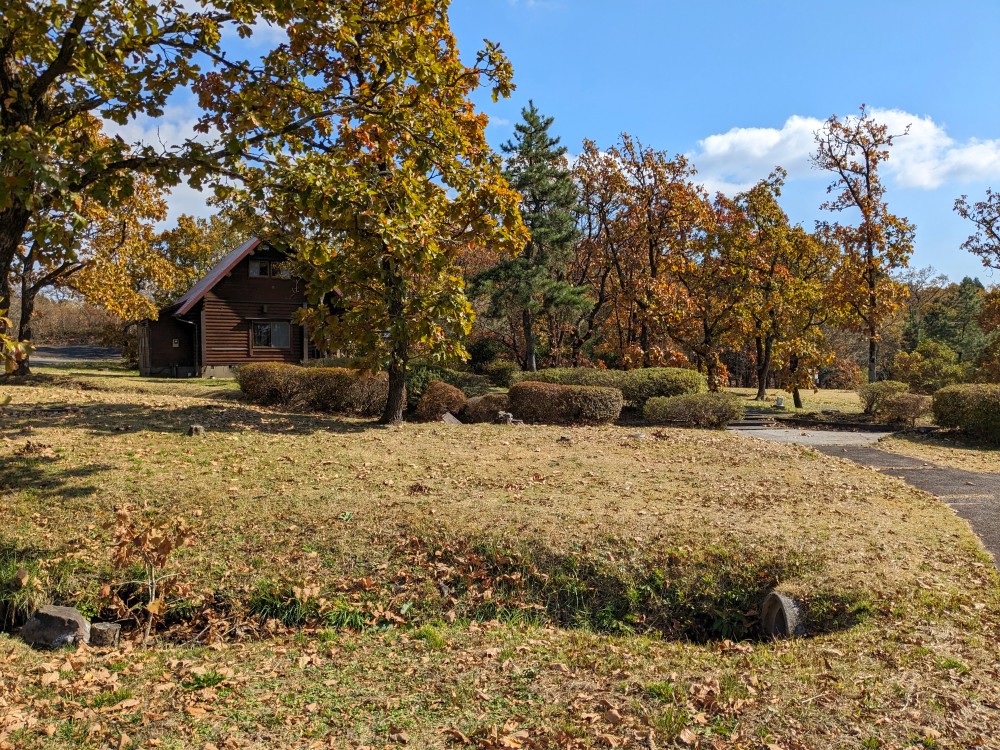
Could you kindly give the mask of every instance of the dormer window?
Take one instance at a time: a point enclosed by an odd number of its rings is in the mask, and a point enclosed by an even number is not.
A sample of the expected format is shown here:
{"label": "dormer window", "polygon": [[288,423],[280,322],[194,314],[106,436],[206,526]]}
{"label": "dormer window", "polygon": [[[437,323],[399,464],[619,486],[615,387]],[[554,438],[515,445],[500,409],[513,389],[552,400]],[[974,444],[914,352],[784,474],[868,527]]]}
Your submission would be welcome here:
{"label": "dormer window", "polygon": [[251,259],[249,263],[249,274],[251,278],[265,278],[270,276],[270,261],[264,260]]}
{"label": "dormer window", "polygon": [[287,261],[251,259],[249,262],[249,276],[252,278],[272,278],[291,279],[291,270]]}

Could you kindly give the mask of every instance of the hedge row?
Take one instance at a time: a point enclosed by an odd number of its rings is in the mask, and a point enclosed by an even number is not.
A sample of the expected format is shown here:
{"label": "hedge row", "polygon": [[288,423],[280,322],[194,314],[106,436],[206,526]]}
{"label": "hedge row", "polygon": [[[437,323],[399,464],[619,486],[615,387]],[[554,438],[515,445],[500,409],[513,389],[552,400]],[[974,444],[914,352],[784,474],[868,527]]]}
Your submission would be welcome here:
{"label": "hedge row", "polygon": [[252,402],[263,405],[280,405],[336,413],[377,416],[384,410],[388,395],[388,379],[386,373],[370,374],[345,368],[323,367],[305,367],[281,363],[254,363],[241,366],[237,371],[236,379],[240,388]]}
{"label": "hedge row", "polygon": [[565,385],[598,386],[619,389],[627,403],[641,409],[649,398],[666,397],[704,392],[706,388],[706,378],[696,371],[682,368],[647,368],[632,370],[612,370],[580,367],[576,368],[557,368],[545,369],[535,372],[522,372],[514,375],[514,382],[543,382]]}
{"label": "hedge row", "polygon": [[622,392],[616,388],[592,386],[563,385],[542,382],[528,381],[515,384],[510,389],[508,395],[510,410],[514,416],[528,423],[557,424],[606,424],[614,422],[620,414],[623,404]]}
{"label": "hedge row", "polygon": [[644,409],[644,417],[648,422],[673,424],[689,427],[720,429],[742,418],[745,406],[744,401],[741,397],[727,393],[701,393],[668,397],[657,397],[647,400]]}
{"label": "hedge row", "polygon": [[961,429],[971,437],[993,443],[1000,443],[1000,384],[967,384],[948,386],[937,391],[933,397],[933,410],[935,421],[941,426]]}

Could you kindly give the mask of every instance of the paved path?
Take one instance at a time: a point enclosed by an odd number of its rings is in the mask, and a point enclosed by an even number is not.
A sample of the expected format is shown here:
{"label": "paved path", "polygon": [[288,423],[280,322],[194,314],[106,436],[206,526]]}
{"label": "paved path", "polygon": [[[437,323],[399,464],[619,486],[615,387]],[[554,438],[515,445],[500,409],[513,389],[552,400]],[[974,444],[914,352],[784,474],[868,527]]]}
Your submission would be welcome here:
{"label": "paved path", "polygon": [[935,495],[954,509],[958,515],[968,521],[996,562],[1000,564],[1000,474],[959,470],[878,449],[874,444],[888,433],[858,433],[827,430],[778,429],[733,430],[744,435],[779,442],[812,446],[824,454],[850,460],[861,465],[872,467],[884,474],[896,477],[917,488]]}
{"label": "paved path", "polygon": [[41,365],[50,364],[78,364],[119,360],[121,356],[121,350],[112,348],[87,345],[41,346],[36,347],[30,358],[31,364]]}

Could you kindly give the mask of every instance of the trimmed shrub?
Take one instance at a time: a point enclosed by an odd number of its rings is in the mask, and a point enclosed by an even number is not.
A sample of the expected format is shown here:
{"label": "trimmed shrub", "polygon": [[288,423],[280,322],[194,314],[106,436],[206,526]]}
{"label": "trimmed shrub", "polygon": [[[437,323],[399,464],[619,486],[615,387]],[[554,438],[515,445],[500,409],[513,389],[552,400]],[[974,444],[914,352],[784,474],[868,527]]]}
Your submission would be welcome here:
{"label": "trimmed shrub", "polygon": [[242,392],[254,403],[262,405],[290,404],[295,398],[298,390],[296,371],[300,369],[294,365],[281,363],[250,363],[239,367],[236,373],[236,380]]}
{"label": "trimmed shrub", "polygon": [[622,392],[624,399],[632,405],[641,408],[649,398],[660,396],[665,397],[703,392],[707,389],[704,377],[696,371],[682,368],[645,368],[625,371],[578,367],[574,368],[551,368],[532,373],[527,371],[514,375],[515,382],[544,382],[568,385],[584,385],[617,388]]}
{"label": "trimmed shrub", "polygon": [[406,378],[407,402],[410,409],[415,409],[427,387],[432,381],[442,381],[461,390],[468,397],[483,395],[489,392],[492,385],[488,377],[469,372],[455,370],[433,365],[418,365],[407,367]]}
{"label": "trimmed shrub", "polygon": [[428,421],[433,421],[439,419],[448,411],[455,415],[465,406],[467,399],[461,390],[442,381],[438,380],[429,383],[420,399],[415,411],[417,418]]}
{"label": "trimmed shrub", "polygon": [[912,393],[896,393],[881,399],[876,410],[876,416],[891,424],[914,426],[918,420],[930,414],[932,407],[932,399],[928,396]]}
{"label": "trimmed shrub", "polygon": [[478,367],[478,372],[488,378],[494,387],[509,388],[513,383],[515,378],[520,372],[520,368],[518,364],[509,360],[504,360],[498,359]]}
{"label": "trimmed shrub", "polygon": [[620,414],[624,401],[620,389],[594,386],[563,385],[531,381],[516,384],[509,389],[508,400],[511,412],[518,418],[526,422],[548,424],[607,424],[615,421]]}
{"label": "trimmed shrub", "polygon": [[727,425],[742,418],[745,405],[741,397],[727,393],[704,393],[665,397],[650,398],[645,404],[644,417],[649,422],[668,423],[691,427],[722,429]]}
{"label": "trimmed shrub", "polygon": [[507,394],[496,393],[475,397],[468,400],[459,417],[464,422],[468,424],[483,423],[493,423],[497,418],[498,413],[502,411],[509,411],[508,398]]}
{"label": "trimmed shrub", "polygon": [[1000,384],[969,384],[948,386],[936,392],[933,397],[933,412],[935,420],[940,426],[958,428],[972,437],[993,443],[1000,443]]}
{"label": "trimmed shrub", "polygon": [[857,390],[865,415],[873,415],[878,412],[881,402],[889,396],[909,392],[909,386],[904,382],[885,380],[863,386]]}
{"label": "trimmed shrub", "polygon": [[279,363],[252,363],[240,367],[235,375],[239,386],[252,402],[263,405],[281,405],[327,412],[353,414],[364,416],[376,416],[384,409],[388,396],[388,378],[386,373],[370,374],[344,368],[304,367]]}
{"label": "trimmed shrub", "polygon": [[679,368],[647,368],[627,371],[623,391],[624,398],[638,408],[642,408],[650,398],[678,396],[705,392],[707,388],[705,377],[695,370]]}

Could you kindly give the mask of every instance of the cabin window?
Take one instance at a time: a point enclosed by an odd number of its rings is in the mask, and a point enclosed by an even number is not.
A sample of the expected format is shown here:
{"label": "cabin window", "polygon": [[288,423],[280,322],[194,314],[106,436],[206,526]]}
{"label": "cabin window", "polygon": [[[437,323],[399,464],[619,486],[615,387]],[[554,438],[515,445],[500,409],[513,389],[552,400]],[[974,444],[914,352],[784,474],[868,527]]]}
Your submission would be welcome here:
{"label": "cabin window", "polygon": [[266,260],[259,260],[251,259],[249,266],[249,274],[251,278],[264,277],[268,277],[270,262]]}
{"label": "cabin window", "polygon": [[278,261],[251,259],[249,263],[249,276],[252,278],[274,278],[291,279],[291,270],[287,261]]}
{"label": "cabin window", "polygon": [[290,348],[290,323],[281,321],[262,321],[252,323],[252,330],[253,346],[261,348],[277,348],[286,349]]}

